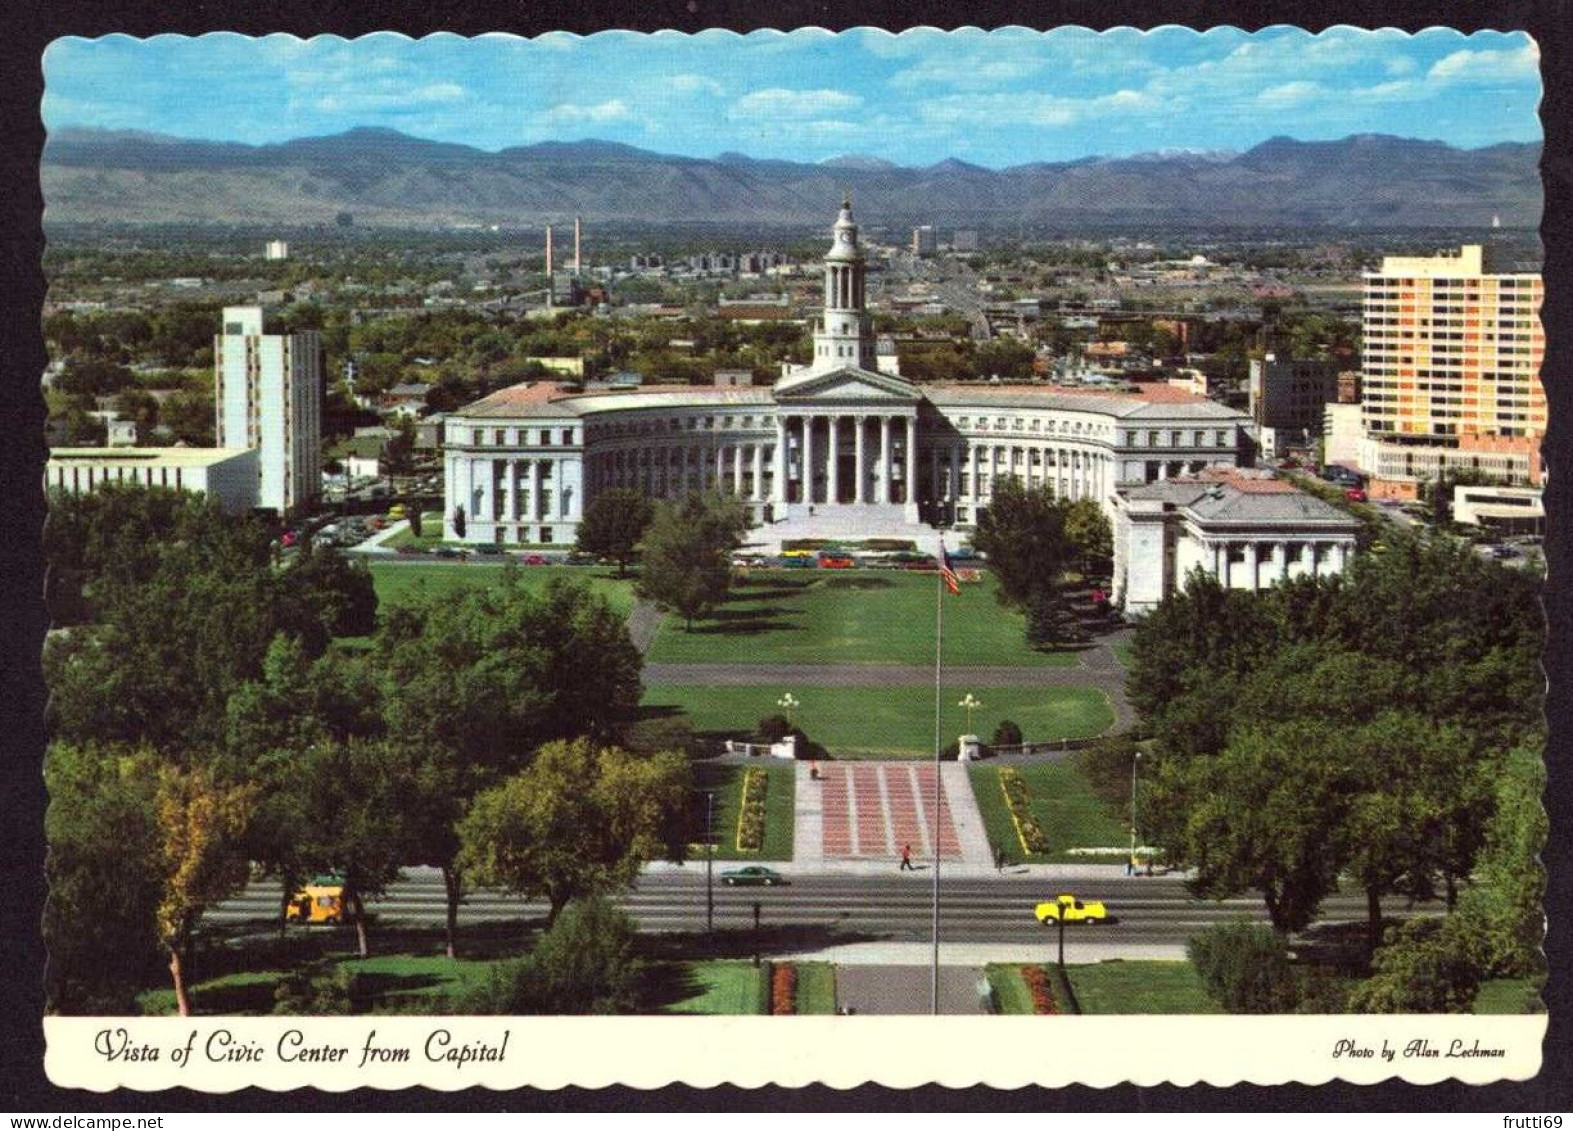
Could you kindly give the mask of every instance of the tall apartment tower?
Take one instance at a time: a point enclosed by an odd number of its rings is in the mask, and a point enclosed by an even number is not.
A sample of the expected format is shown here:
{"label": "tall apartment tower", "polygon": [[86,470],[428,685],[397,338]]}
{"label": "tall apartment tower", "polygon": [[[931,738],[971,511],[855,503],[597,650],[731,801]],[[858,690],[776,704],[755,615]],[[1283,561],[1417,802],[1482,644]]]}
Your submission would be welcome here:
{"label": "tall apartment tower", "polygon": [[285,515],[297,511],[317,495],[321,480],[321,432],[320,409],[323,387],[320,335],[314,331],[280,334],[265,334],[262,307],[225,307],[221,332],[215,339],[216,445],[221,448],[255,449],[258,453],[258,506]]}
{"label": "tall apartment tower", "polygon": [[1362,386],[1362,428],[1372,440],[1453,446],[1483,437],[1521,438],[1537,442],[1546,428],[1545,396],[1539,377],[1545,340],[1539,316],[1543,290],[1541,274],[1486,274],[1482,246],[1466,245],[1457,252],[1428,257],[1386,257],[1380,270],[1364,275],[1364,332]]}

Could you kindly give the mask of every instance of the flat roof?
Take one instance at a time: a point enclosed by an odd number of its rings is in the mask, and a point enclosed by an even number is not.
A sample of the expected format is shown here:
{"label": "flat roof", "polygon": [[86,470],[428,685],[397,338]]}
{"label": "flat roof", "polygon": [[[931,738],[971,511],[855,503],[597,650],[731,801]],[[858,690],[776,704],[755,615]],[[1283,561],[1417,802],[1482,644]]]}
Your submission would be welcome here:
{"label": "flat roof", "polygon": [[69,465],[102,464],[133,466],[191,467],[209,466],[250,453],[248,449],[172,447],[158,448],[142,447],[107,448],[90,447],[56,448],[50,451],[48,462],[52,464]]}

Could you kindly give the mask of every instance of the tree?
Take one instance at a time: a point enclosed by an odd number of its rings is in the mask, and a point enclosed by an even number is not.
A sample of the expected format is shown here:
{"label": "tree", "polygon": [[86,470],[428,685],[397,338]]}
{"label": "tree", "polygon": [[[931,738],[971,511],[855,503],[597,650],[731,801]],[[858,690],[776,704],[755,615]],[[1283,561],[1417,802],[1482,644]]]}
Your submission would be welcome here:
{"label": "tree", "polygon": [[475,882],[550,901],[549,925],[572,899],[620,890],[633,882],[644,863],[661,856],[681,861],[687,841],[686,808],[691,781],[687,759],[672,751],[644,757],[581,739],[547,743],[525,769],[477,796],[459,825],[460,867]]}
{"label": "tree", "polygon": [[334,547],[316,545],[309,540],[283,572],[284,581],[312,606],[319,621],[332,636],[368,636],[375,630],[378,599],[369,568],[363,560],[352,562]]}
{"label": "tree", "polygon": [[641,966],[635,955],[635,926],[628,916],[604,899],[594,897],[572,902],[541,937],[529,958],[494,965],[483,983],[459,996],[454,1012],[470,1014],[571,1015],[606,1015],[632,1012],[637,1005]]}
{"label": "tree", "polygon": [[395,427],[394,433],[386,442],[383,453],[383,458],[390,475],[408,475],[412,470],[415,440],[415,424],[409,417],[403,417]]}
{"label": "tree", "polygon": [[657,503],[646,534],[638,590],[641,596],[684,617],[687,630],[692,631],[693,620],[726,600],[731,584],[730,555],[740,546],[748,524],[745,511],[721,497],[691,494],[678,503]]}
{"label": "tree", "polygon": [[1350,996],[1350,1008],[1363,1013],[1470,1013],[1480,983],[1480,963],[1470,935],[1454,916],[1441,920],[1415,919],[1389,932],[1387,942],[1374,956],[1372,976],[1355,988]]}
{"label": "tree", "polygon": [[1172,859],[1192,863],[1196,875],[1189,885],[1196,894],[1219,900],[1253,890],[1261,893],[1274,928],[1284,933],[1302,929],[1312,921],[1323,898],[1335,889],[1339,869],[1338,834],[1346,804],[1341,792],[1344,779],[1340,729],[1327,723],[1299,722],[1241,732],[1222,753],[1212,757],[1182,757],[1159,752],[1152,774],[1144,827],[1154,831]]}
{"label": "tree", "polygon": [[1458,917],[1478,933],[1484,968],[1490,975],[1508,977],[1538,976],[1545,972],[1544,952],[1546,870],[1541,860],[1550,824],[1542,799],[1547,771],[1539,748],[1523,747],[1510,752],[1505,765],[1482,852],[1470,887],[1460,898]]}
{"label": "tree", "polygon": [[1187,945],[1187,955],[1211,997],[1227,1012],[1235,1014],[1272,1014],[1293,1012],[1300,1001],[1298,979],[1283,936],[1268,928],[1244,920],[1210,927],[1191,938]]}
{"label": "tree", "polygon": [[161,894],[155,867],[158,845],[154,808],[155,764],[149,750],[56,743],[47,748],[44,766],[49,802],[45,818],[48,894],[42,925],[48,956],[45,975],[48,1010],[61,1014],[125,1015],[134,1011],[134,997],[160,947],[155,911]]}
{"label": "tree", "polygon": [[299,859],[312,870],[335,874],[343,879],[344,900],[353,909],[359,955],[364,958],[370,954],[365,899],[380,895],[398,876],[408,838],[405,825],[406,795],[416,762],[411,752],[393,742],[327,741],[298,754],[289,792],[296,821]]}
{"label": "tree", "polygon": [[159,841],[161,896],[157,906],[157,929],[169,956],[169,967],[180,1016],[192,1014],[185,976],[185,953],[196,925],[205,909],[230,897],[247,883],[247,863],[239,848],[256,792],[254,786],[222,784],[201,767],[184,770],[165,764],[159,768],[155,807]]}
{"label": "tree", "polygon": [[630,488],[613,488],[598,493],[585,511],[577,530],[577,549],[582,553],[611,558],[618,564],[618,577],[625,576],[627,566],[653,517],[653,504],[643,492]]}
{"label": "tree", "polygon": [[1091,573],[1096,562],[1099,570],[1106,570],[1113,555],[1112,529],[1101,505],[1094,499],[1086,498],[1071,502],[1065,510],[1064,533],[1075,556],[1079,560],[1084,576]]}
{"label": "tree", "polygon": [[597,741],[607,741],[634,718],[642,691],[639,676],[641,659],[628,636],[625,621],[586,587],[554,579],[540,595],[523,587],[516,567],[507,567],[498,586],[441,596],[420,595],[390,606],[378,627],[375,658],[384,689],[381,700],[387,734],[419,755],[404,796],[412,861],[442,868],[448,899],[448,947],[456,949],[457,913],[463,878],[455,826],[472,796],[522,768],[541,744],[589,732]]}
{"label": "tree", "polygon": [[467,523],[465,509],[461,504],[455,508],[453,515],[453,525],[456,538],[461,540],[466,537]]}
{"label": "tree", "polygon": [[175,442],[194,447],[208,447],[213,445],[215,436],[215,414],[214,401],[210,392],[203,391],[181,390],[170,395],[163,403],[160,410],[160,421]]}
{"label": "tree", "polygon": [[1061,578],[1071,547],[1066,531],[1066,507],[1046,488],[1029,489],[1013,476],[996,479],[989,504],[980,511],[971,544],[988,559],[990,570],[997,579],[999,600],[1022,611],[1028,618],[1029,639],[1038,647],[1050,646],[1059,632],[1058,602]]}

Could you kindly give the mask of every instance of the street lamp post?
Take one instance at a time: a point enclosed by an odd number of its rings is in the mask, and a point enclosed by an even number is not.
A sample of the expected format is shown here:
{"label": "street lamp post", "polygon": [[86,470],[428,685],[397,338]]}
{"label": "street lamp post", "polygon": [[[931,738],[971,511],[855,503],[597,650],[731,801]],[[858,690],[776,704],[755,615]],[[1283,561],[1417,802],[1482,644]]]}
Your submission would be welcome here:
{"label": "street lamp post", "polygon": [[706,860],[706,929],[708,937],[713,935],[714,899],[713,876],[713,868],[715,847],[712,822],[713,816],[714,791],[706,791],[706,836],[705,840]]}
{"label": "street lamp post", "polygon": [[1134,875],[1136,870],[1137,822],[1137,781],[1138,767],[1142,754],[1139,750],[1134,753],[1132,761],[1130,815],[1130,843],[1129,866],[1130,874]]}
{"label": "street lamp post", "polygon": [[785,711],[789,727],[794,726],[793,711],[802,705],[790,692],[785,694],[778,701],[777,706]]}
{"label": "street lamp post", "polygon": [[974,710],[984,705],[969,692],[957,705],[967,711],[967,732],[970,736],[973,732],[972,722]]}

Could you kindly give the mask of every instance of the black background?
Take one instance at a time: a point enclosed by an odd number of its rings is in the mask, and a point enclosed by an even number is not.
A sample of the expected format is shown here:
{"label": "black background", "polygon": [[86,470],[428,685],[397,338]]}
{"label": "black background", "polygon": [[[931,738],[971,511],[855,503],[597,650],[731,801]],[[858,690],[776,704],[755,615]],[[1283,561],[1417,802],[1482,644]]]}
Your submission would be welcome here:
{"label": "black background", "polygon": [[412,4],[395,0],[190,0],[156,3],[121,0],[12,0],[0,15],[0,66],[3,269],[0,292],[5,350],[0,360],[0,806],[0,1109],[19,1114],[163,1111],[279,1110],[297,1106],[289,1096],[253,1090],[220,1096],[187,1091],[101,1094],[56,1090],[42,1075],[43,950],[38,931],[43,899],[42,682],[37,661],[45,629],[39,537],[43,522],[44,406],[38,379],[47,361],[39,327],[44,292],[38,164],[45,134],[39,117],[42,51],[54,37],[210,32],[360,35],[388,29],[408,34],[571,31],[733,28],[972,26],[1235,26],[1248,30],[1288,23],[1316,31],[1332,26],[1526,30],[1542,49],[1545,211],[1546,354],[1542,377],[1551,413],[1544,454],[1549,468],[1548,703],[1551,726],[1546,803],[1552,819],[1547,902],[1550,1024],[1542,1073],[1531,1081],[1493,1085],[1254,1087],[966,1090],[686,1088],[443,1093],[419,1090],[317,1094],[304,1107],[312,1111],[511,1110],[689,1111],[908,1110],[1054,1111],[1305,1110],[1491,1111],[1518,1115],[1573,1110],[1573,1045],[1568,1026],[1573,881],[1569,850],[1573,811],[1570,729],[1567,493],[1573,275],[1573,151],[1572,147],[1573,6],[1566,0],[1549,2],[1395,3],[1136,2],[826,3],[598,2]]}

